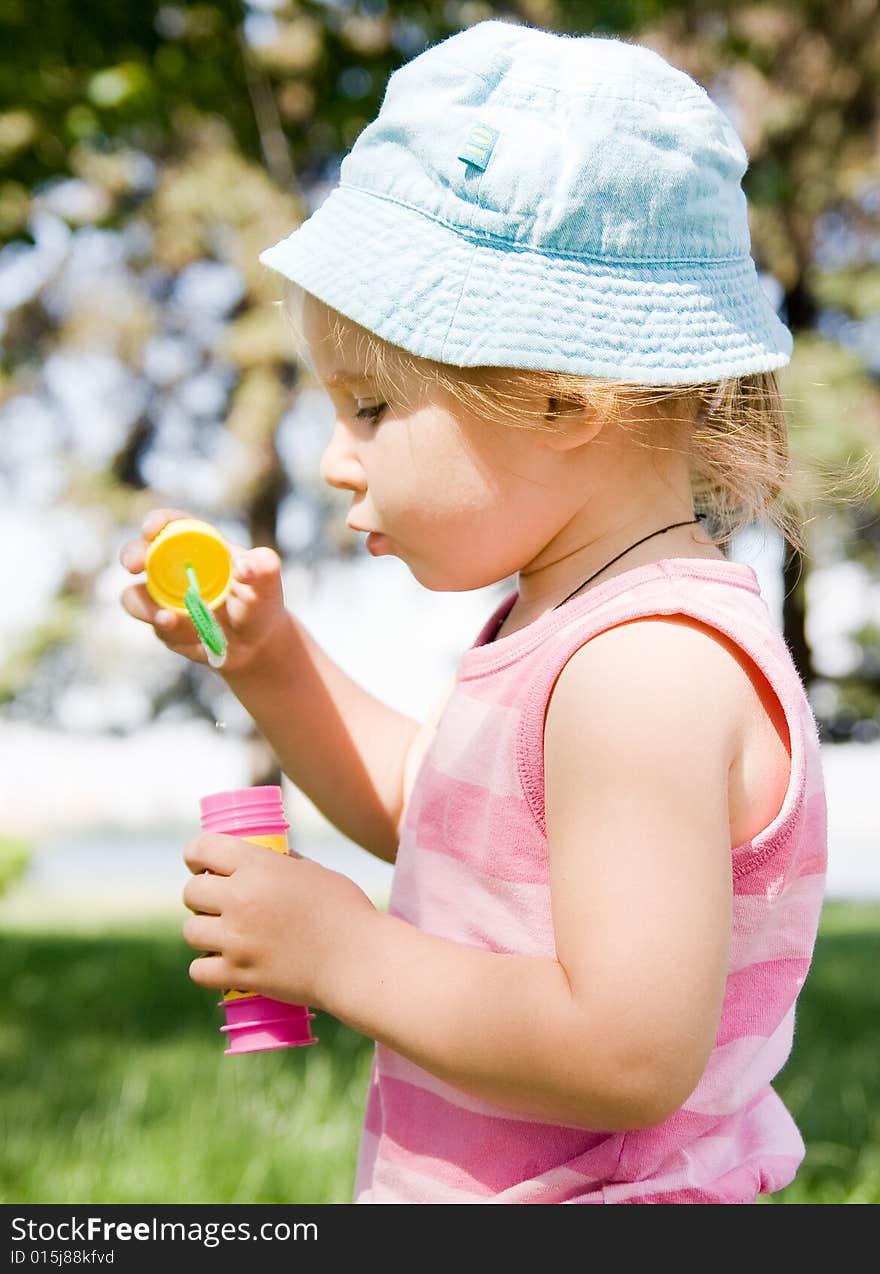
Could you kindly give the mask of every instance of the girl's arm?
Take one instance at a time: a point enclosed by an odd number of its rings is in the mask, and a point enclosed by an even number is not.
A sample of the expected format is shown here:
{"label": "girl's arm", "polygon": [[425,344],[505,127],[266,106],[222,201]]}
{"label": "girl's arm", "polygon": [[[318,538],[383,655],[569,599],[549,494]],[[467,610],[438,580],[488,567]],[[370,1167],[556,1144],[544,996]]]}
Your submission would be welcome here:
{"label": "girl's arm", "polygon": [[420,723],[387,706],[350,678],[323,650],[291,612],[286,612],[284,623],[272,647],[252,672],[221,674],[277,756],[283,772],[345,836],[383,860],[393,862],[397,852],[407,755]]}
{"label": "girl's arm", "polygon": [[321,1007],[454,1087],[517,1112],[609,1131],[650,1126],[667,1118],[690,1096],[707,1064],[719,1023],[725,987],[731,926],[731,867],[727,784],[738,743],[739,711],[728,655],[706,635],[688,626],[651,621],[621,625],[588,642],[568,661],[554,689],[545,724],[545,797],[557,959],[493,953],[424,933],[396,916],[363,910],[322,970]]}

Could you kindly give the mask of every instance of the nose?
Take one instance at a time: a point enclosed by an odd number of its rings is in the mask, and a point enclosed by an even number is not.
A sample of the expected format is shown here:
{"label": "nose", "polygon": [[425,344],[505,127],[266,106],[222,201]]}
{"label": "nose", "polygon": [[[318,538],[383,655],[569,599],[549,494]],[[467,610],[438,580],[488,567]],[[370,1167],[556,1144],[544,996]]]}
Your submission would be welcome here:
{"label": "nose", "polygon": [[337,420],[330,440],[322,456],[319,468],[320,477],[328,485],[335,488],[357,491],[365,491],[367,486],[365,474],[357,453],[355,441],[350,430],[346,428],[344,422]]}

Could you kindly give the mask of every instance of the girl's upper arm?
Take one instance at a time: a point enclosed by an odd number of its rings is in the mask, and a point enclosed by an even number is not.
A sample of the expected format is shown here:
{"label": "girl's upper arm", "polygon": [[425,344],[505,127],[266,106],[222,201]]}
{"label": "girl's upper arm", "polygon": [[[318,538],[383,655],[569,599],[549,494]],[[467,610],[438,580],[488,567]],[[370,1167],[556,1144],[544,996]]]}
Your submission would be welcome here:
{"label": "girl's upper arm", "polygon": [[545,805],[551,869],[551,896],[557,956],[567,975],[575,1003],[583,1007],[584,1034],[574,1043],[595,1058],[600,1049],[622,1097],[651,1122],[661,1122],[682,1105],[703,1073],[717,1033],[725,989],[731,926],[732,890],[727,778],[737,750],[739,718],[728,654],[698,627],[654,617],[625,623],[596,636],[573,654],[555,683],[545,719]]}

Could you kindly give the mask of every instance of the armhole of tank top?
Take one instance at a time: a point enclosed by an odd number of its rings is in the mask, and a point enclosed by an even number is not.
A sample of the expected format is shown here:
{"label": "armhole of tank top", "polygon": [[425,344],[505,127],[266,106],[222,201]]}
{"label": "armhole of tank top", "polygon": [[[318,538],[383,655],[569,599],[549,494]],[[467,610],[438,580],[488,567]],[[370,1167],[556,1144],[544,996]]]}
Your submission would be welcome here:
{"label": "armhole of tank top", "polygon": [[[517,766],[521,788],[539,832],[546,839],[544,796],[544,731],[547,711],[555,684],[569,659],[592,638],[638,619],[664,618],[670,615],[680,615],[698,620],[722,633],[738,646],[764,679],[783,711],[788,729],[791,760],[789,779],[782,805],[774,818],[754,837],[731,850],[733,875],[737,877],[749,873],[768,859],[782,844],[804,795],[806,780],[805,727],[803,716],[804,695],[798,696],[778,659],[762,641],[760,630],[755,628],[755,640],[744,646],[741,624],[739,633],[702,607],[681,605],[681,601],[663,610],[655,606],[643,613],[616,619],[580,641],[574,640],[571,645],[556,643],[529,686],[517,729]],[[573,636],[563,632],[558,637]]]}

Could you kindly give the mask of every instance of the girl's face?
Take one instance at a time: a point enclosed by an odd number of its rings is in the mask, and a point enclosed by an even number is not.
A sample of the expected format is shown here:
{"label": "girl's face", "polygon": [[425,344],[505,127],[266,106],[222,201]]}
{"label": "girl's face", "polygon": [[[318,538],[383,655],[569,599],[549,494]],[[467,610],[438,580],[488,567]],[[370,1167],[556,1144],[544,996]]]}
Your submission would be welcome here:
{"label": "girl's face", "polygon": [[[365,378],[356,358],[356,332],[347,328],[342,348],[337,350],[330,339],[330,313],[322,303],[307,295],[302,312],[304,332],[316,372],[326,388],[336,411],[333,433],[320,464],[323,481],[352,495],[348,524],[357,530],[376,533],[367,541],[371,552],[398,555],[422,584],[435,591],[463,591],[483,587],[520,572],[546,547],[583,499],[583,485],[568,492],[561,478],[564,456],[552,437],[491,424],[464,414],[459,404],[444,403],[435,390],[407,394],[416,407],[384,402],[378,387]],[[341,382],[342,373],[357,377]]]}

